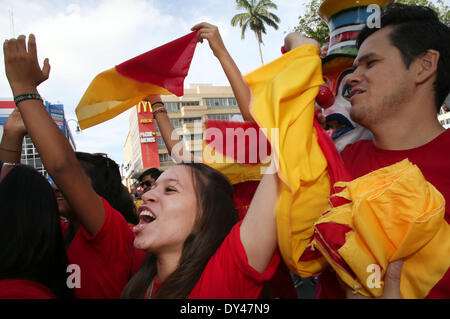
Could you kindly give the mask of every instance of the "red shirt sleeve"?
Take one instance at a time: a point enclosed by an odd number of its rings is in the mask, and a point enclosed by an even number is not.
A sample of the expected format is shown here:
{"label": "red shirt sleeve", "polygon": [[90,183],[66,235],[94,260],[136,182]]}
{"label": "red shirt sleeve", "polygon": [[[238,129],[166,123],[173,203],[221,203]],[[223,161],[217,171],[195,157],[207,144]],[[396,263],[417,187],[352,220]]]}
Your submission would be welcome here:
{"label": "red shirt sleeve", "polygon": [[125,219],[121,214],[111,207],[107,201],[101,198],[105,209],[105,220],[102,226],[95,236],[91,236],[83,226],[80,226],[79,230],[70,245],[67,253],[70,264],[75,264],[79,266],[80,272],[80,287],[74,289],[76,298],[119,298],[124,287],[132,276],[140,267],[145,257],[145,253],[134,248],[134,235],[131,231]]}
{"label": "red shirt sleeve", "polygon": [[211,258],[204,270],[200,279],[194,287],[189,297],[192,299],[210,298],[225,299],[253,299],[259,297],[264,283],[270,279],[276,271],[280,261],[279,252],[275,252],[265,271],[261,274],[248,264],[246,253],[240,238],[240,228],[242,221],[235,225],[216,252]]}

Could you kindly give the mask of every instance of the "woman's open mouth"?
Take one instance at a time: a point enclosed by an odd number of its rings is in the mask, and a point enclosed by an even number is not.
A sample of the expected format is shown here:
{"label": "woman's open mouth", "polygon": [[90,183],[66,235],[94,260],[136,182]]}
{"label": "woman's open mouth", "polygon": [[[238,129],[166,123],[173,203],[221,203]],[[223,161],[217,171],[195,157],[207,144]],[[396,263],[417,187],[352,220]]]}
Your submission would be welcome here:
{"label": "woman's open mouth", "polygon": [[139,215],[140,220],[145,223],[150,223],[156,220],[156,215],[152,212],[149,210],[145,209],[141,211]]}

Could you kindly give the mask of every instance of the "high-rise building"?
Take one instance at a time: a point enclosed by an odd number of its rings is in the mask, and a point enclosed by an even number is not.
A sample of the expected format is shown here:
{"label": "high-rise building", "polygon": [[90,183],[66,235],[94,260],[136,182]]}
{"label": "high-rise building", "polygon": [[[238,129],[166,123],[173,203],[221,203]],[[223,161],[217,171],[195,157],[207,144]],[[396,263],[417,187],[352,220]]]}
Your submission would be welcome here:
{"label": "high-rise building", "polygon": [[[21,161],[22,164],[26,164],[32,166],[45,176],[46,172],[41,160],[38,152],[28,135],[26,135],[22,146]],[[64,108],[62,104],[52,104],[44,100],[44,104],[47,110],[58,126],[63,132],[69,141],[74,150],[76,149],[75,143],[66,120],[64,114]],[[13,111],[15,107],[14,101],[10,99],[0,99],[0,139],[3,135],[3,130],[6,120]]]}
{"label": "high-rise building", "polygon": [[[195,156],[201,158],[203,131],[203,125],[207,119],[231,120],[233,115],[239,115],[240,111],[230,86],[214,86],[210,84],[195,84],[184,90],[183,97],[171,95],[161,97],[167,109],[170,120],[182,140],[184,148]],[[124,157],[125,161],[124,174],[129,187],[142,171],[150,167],[156,167],[164,169],[175,164],[170,157],[157,125],[153,118],[152,112],[149,103],[141,102],[131,110],[129,119],[130,129],[124,147]]]}

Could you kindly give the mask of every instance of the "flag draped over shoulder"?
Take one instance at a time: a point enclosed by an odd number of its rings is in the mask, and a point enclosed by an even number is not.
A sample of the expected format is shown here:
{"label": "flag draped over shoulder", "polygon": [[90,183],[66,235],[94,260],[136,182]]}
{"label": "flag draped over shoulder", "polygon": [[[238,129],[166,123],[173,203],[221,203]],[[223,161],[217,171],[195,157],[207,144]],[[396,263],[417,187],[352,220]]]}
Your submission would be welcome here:
{"label": "flag draped over shoulder", "polygon": [[[324,147],[330,147],[327,155],[335,156],[339,168],[339,157],[331,141],[327,141],[327,137],[314,122],[314,102],[320,86],[323,82],[318,46],[305,45],[288,52],[276,60],[249,74],[245,78],[252,92],[253,100],[251,112],[259,126],[266,129],[275,159],[279,164],[280,193],[276,208],[276,213],[279,248],[285,263],[293,273],[305,277],[318,274],[328,264],[318,251],[310,251],[314,230],[313,226],[320,216],[329,206],[328,198],[332,192],[329,163],[319,143],[320,139]],[[336,169],[335,173],[345,173],[345,170]],[[278,127],[278,132],[271,130]]]}
{"label": "flag draped over shoulder", "polygon": [[183,84],[191,63],[197,42],[196,31],[180,38],[133,58],[97,75],[89,86],[75,110],[80,128],[85,129],[113,118],[136,104],[148,95],[155,94],[167,95],[174,94],[178,96],[183,96]]}

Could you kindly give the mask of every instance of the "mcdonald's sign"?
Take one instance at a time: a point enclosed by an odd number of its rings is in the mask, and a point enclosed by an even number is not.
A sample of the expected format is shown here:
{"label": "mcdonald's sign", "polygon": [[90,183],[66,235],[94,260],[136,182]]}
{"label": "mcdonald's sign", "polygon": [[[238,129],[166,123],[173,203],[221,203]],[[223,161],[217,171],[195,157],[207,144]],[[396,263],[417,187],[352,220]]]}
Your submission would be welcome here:
{"label": "mcdonald's sign", "polygon": [[147,105],[148,107],[149,112],[153,112],[152,111],[151,103],[147,101],[140,101],[138,104],[138,113],[141,113],[141,106],[143,109],[143,113],[146,113],[147,111]]}

